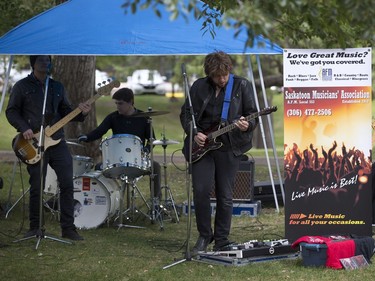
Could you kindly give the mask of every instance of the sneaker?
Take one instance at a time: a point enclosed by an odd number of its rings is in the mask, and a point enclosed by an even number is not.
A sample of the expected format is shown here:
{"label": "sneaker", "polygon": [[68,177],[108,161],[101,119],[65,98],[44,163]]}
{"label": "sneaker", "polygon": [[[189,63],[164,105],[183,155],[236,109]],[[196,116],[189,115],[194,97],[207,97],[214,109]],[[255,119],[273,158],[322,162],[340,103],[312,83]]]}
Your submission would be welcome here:
{"label": "sneaker", "polygon": [[65,229],[67,230],[62,230],[62,238],[66,238],[68,239],[77,241],[84,240],[84,238],[78,234],[79,233],[75,230],[77,229]]}
{"label": "sneaker", "polygon": [[34,228],[36,229],[30,229],[24,234],[23,238],[27,238],[35,236],[37,236],[38,232],[38,229]]}

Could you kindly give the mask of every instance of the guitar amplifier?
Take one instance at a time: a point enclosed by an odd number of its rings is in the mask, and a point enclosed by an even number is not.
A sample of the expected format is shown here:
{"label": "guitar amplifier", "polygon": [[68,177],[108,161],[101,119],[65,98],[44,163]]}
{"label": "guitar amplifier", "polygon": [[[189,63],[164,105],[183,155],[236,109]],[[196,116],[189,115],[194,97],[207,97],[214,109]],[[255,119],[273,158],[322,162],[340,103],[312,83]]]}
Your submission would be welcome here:
{"label": "guitar amplifier", "polygon": [[[252,201],[254,198],[254,160],[249,159],[240,163],[239,169],[236,174],[234,187],[233,190],[233,199],[237,200],[241,200]],[[215,185],[213,185],[212,190],[211,196],[211,200],[215,200],[216,196],[215,195]]]}

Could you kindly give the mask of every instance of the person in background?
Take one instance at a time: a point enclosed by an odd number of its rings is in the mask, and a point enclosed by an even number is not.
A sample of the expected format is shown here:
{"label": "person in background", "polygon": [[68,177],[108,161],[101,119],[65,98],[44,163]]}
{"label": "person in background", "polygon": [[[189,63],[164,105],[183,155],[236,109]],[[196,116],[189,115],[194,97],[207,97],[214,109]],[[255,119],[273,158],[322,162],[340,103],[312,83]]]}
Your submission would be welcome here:
{"label": "person in background", "polygon": [[[136,109],[134,105],[134,94],[132,90],[128,88],[121,88],[114,93],[112,97],[117,108],[117,110],[107,115],[99,126],[88,134],[79,136],[78,139],[81,142],[89,142],[100,139],[111,129],[113,135],[124,134],[133,135],[139,137],[142,142],[144,152],[150,152],[150,145],[149,141],[152,137],[154,140],[154,131],[151,137],[150,124],[147,117],[131,117],[133,115],[144,111]],[[157,161],[153,161],[154,175],[150,177],[150,187],[151,185],[151,180],[154,180],[154,194],[151,194],[151,198],[161,198],[161,166]]]}
{"label": "person in background", "polygon": [[[28,76],[20,80],[13,86],[6,112],[6,116],[10,124],[20,132],[19,136],[28,141],[37,140],[35,134],[40,130],[43,120],[43,108],[46,84],[48,78],[47,97],[44,116],[45,126],[54,124],[72,111],[72,109],[67,97],[64,87],[61,83],[48,77],[48,73],[51,65],[51,56],[45,55],[34,55],[29,57],[32,71]],[[25,238],[45,235],[39,231],[44,231],[40,223],[40,210],[41,180],[45,179],[48,163],[56,173],[60,191],[60,223],[62,231],[62,237],[74,240],[83,240],[83,237],[79,235],[74,224],[73,169],[72,157],[64,138],[64,131],[62,127],[50,137],[54,140],[60,140],[58,143],[45,148],[43,155],[43,160],[36,163],[27,165],[27,170],[29,174],[30,193],[29,206],[29,214],[30,228],[24,236]],[[87,101],[78,105],[81,112],[71,121],[78,121],[82,122],[87,114],[91,110],[91,106]],[[41,177],[41,162],[43,162],[43,177]]]}
{"label": "person in background", "polygon": [[[192,137],[196,147],[205,148],[208,132],[222,123],[228,124],[235,123],[235,129],[219,136],[215,141],[222,143],[221,147],[206,151],[199,159],[191,163],[193,196],[197,228],[199,236],[192,250],[193,257],[200,251],[206,251],[209,244],[214,241],[213,251],[219,251],[232,243],[227,239],[230,233],[233,202],[233,188],[236,175],[242,155],[252,147],[252,141],[253,131],[258,123],[257,119],[246,121],[245,117],[256,112],[254,94],[250,82],[244,78],[233,75],[233,86],[230,91],[229,108],[226,114],[222,116],[222,110],[226,93],[226,88],[230,78],[233,65],[230,57],[226,53],[219,51],[207,55],[204,60],[204,69],[206,76],[195,81],[191,87],[190,94],[193,109],[195,116],[197,130]],[[181,108],[180,119],[182,127],[187,135],[186,140],[190,139],[190,126],[192,119],[188,98]],[[217,203],[213,230],[211,224],[211,217],[210,196],[214,183]],[[184,142],[184,154],[187,160],[190,159],[188,150],[189,142]]]}

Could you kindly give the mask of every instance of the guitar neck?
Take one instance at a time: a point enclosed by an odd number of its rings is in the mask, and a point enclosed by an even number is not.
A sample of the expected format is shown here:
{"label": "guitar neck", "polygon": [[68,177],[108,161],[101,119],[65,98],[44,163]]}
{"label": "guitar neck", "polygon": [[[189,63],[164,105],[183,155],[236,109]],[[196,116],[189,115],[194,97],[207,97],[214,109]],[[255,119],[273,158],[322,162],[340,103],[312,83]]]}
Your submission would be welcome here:
{"label": "guitar neck", "polygon": [[[224,127],[219,129],[216,131],[209,134],[208,137],[210,139],[214,139],[221,135],[226,133],[236,128],[235,122]],[[258,113],[254,113],[246,117],[245,118],[246,121],[249,121],[258,117],[263,114],[261,113],[263,112],[256,112]]]}
{"label": "guitar neck", "polygon": [[[57,131],[64,126],[82,112],[82,110],[81,109],[77,107],[76,109],[72,111],[67,115],[56,123],[50,127],[46,128],[45,132],[46,136],[50,137]],[[87,102],[90,104],[91,104],[97,100],[101,95],[100,94],[96,94],[96,95],[90,98]]]}
{"label": "guitar neck", "polygon": [[[50,127],[47,127],[45,131],[46,136],[50,137],[57,131],[69,122],[74,118],[80,113],[83,111],[81,110],[77,107],[77,108],[64,117],[56,123]],[[109,95],[111,90],[115,87],[119,87],[120,86],[120,82],[118,80],[114,80],[108,84],[98,89],[98,93],[85,102],[90,104],[94,103],[100,96],[105,95]]]}

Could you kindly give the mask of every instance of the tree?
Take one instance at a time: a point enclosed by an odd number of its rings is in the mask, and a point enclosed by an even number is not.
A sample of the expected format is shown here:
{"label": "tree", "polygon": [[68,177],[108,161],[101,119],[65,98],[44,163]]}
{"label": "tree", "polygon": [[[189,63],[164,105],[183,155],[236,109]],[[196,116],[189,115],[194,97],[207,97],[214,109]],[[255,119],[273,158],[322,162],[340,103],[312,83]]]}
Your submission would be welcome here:
{"label": "tree", "polygon": [[196,18],[204,18],[203,27],[204,32],[209,32],[214,36],[216,27],[223,25],[230,25],[239,31],[245,29],[249,38],[248,44],[252,45],[254,36],[261,34],[284,47],[297,47],[312,46],[318,38],[322,48],[364,47],[373,45],[375,37],[372,26],[375,26],[375,11],[372,0],[355,1],[351,0],[330,1],[310,0],[287,0],[283,1],[265,0],[201,0],[205,3],[203,11],[198,11],[196,3],[200,0],[172,0],[168,1],[156,0],[145,0],[143,4],[138,0],[125,0],[124,7],[134,13],[139,8],[152,7],[158,15],[160,6],[165,5],[171,12],[174,17],[179,16],[178,7],[179,5],[190,11],[194,11]]}
{"label": "tree", "polygon": [[[94,56],[59,56],[54,57],[53,68],[53,77],[57,80],[63,83],[73,108],[77,108],[79,103],[87,100],[95,94],[95,68],[96,60]],[[71,145],[71,152],[76,155],[88,155],[94,159],[95,163],[101,155],[99,149],[99,142],[97,141],[92,144],[94,145],[84,146],[76,145],[78,136],[84,132],[88,132],[97,127],[95,105],[92,103],[92,109],[84,122],[80,122],[68,123],[64,128],[66,138]]]}

